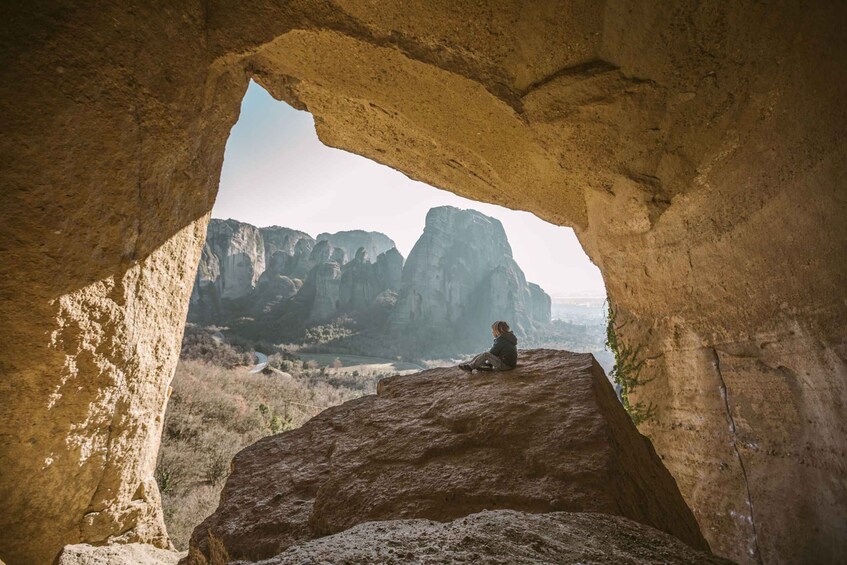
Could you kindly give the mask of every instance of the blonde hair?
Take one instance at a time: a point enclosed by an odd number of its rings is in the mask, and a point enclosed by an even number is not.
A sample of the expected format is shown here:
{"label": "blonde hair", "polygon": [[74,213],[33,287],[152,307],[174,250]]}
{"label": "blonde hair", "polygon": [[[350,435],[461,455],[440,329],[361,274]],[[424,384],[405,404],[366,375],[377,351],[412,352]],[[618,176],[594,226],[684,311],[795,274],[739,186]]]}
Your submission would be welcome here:
{"label": "blonde hair", "polygon": [[498,336],[510,331],[510,328],[507,322],[503,321],[496,321],[491,326],[494,331]]}

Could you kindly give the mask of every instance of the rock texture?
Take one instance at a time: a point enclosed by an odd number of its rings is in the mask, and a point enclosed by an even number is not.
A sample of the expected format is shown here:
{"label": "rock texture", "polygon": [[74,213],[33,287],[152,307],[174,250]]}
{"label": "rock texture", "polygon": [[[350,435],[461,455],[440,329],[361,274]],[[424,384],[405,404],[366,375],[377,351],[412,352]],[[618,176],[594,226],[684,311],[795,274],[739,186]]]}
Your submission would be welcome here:
{"label": "rock texture", "polygon": [[382,379],[376,394],[324,411],[301,428],[261,440],[236,455],[217,510],[193,531],[188,563],[202,563],[201,554],[209,558],[210,535],[219,540],[231,558],[255,560],[275,555],[294,543],[335,533],[367,521],[418,518],[446,521],[488,509],[510,509],[535,513],[559,511],[594,512],[623,516],[670,533],[696,549],[708,549],[693,515],[647,439],[638,433],[621,406],[603,372],[591,355],[549,350],[533,350],[523,355],[516,371],[469,376],[456,368],[428,370],[414,375]]}
{"label": "rock texture", "polygon": [[54,565],[176,565],[181,558],[185,557],[185,552],[177,552],[161,549],[145,544],[121,544],[102,546],[93,546],[85,544],[66,545],[59,555]]}
{"label": "rock texture", "polygon": [[434,565],[446,563],[513,564],[616,564],[643,565],[659,563],[685,565],[693,563],[715,565],[732,563],[705,552],[694,550],[674,537],[624,518],[600,514],[555,512],[543,514],[530,514],[506,510],[486,511],[445,523],[422,520],[400,520],[364,523],[337,534],[294,545],[279,555],[261,562],[261,565],[286,565],[360,563]]}
{"label": "rock texture", "polygon": [[334,247],[343,249],[349,259],[354,258],[360,248],[364,248],[367,255],[372,260],[383,253],[396,248],[395,242],[387,236],[379,232],[369,232],[362,230],[352,230],[333,233],[321,233],[315,238],[318,242],[326,240]]}
{"label": "rock texture", "polygon": [[847,4],[840,2],[647,3],[631,0],[577,3],[385,1],[291,2],[140,2],[132,5],[4,2],[0,64],[0,181],[4,189],[0,217],[0,327],[1,469],[0,559],[14,563],[49,562],[66,544],[128,537],[164,540],[152,476],[159,426],[206,223],[216,193],[225,144],[251,76],[278,98],[315,114],[317,131],[325,143],[378,160],[415,178],[468,197],[524,210],[576,230],[627,324],[622,339],[643,349],[649,381],[636,394],[657,407],[656,418],[644,425],[717,552],[743,562],[817,563],[838,561],[847,551],[847,417],[847,350],[845,148],[847,81]]}
{"label": "rock texture", "polygon": [[407,336],[411,341],[428,342],[435,336],[460,351],[483,347],[491,341],[490,324],[497,320],[506,319],[519,338],[550,322],[550,298],[535,284],[535,292],[530,288],[521,269],[513,259],[510,245],[500,221],[473,210],[461,210],[447,205],[429,210],[427,214],[424,231],[410,253],[405,267],[397,305],[392,315],[391,325],[394,333]]}

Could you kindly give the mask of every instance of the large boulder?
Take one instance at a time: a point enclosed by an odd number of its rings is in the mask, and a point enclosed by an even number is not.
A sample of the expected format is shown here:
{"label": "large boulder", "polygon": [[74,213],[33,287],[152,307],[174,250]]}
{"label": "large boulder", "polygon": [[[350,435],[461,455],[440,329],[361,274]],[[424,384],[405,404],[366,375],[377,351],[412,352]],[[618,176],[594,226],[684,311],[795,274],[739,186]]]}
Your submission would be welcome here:
{"label": "large boulder", "polygon": [[217,511],[195,529],[190,542],[189,563],[202,563],[211,546],[225,549],[230,557],[256,560],[276,555],[295,543],[333,534],[368,521],[421,518],[446,522],[484,510],[509,509],[525,512],[595,512],[625,517],[671,534],[696,549],[708,549],[694,517],[648,439],[640,435],[618,401],[601,368],[591,355],[538,349],[523,353],[517,370],[469,376],[456,368],[444,368],[381,380],[377,393],[327,410],[297,430],[266,438],[236,454]]}
{"label": "large boulder", "polygon": [[507,510],[479,512],[447,523],[424,520],[401,520],[365,523],[337,534],[294,545],[281,554],[262,562],[261,565],[276,565],[375,563],[382,565],[439,565],[444,563],[527,564],[570,563],[615,564],[626,563],[632,565],[663,563],[685,565],[695,563],[706,565],[731,564],[727,560],[691,548],[672,536],[621,517],[592,513],[561,513],[531,514]]}

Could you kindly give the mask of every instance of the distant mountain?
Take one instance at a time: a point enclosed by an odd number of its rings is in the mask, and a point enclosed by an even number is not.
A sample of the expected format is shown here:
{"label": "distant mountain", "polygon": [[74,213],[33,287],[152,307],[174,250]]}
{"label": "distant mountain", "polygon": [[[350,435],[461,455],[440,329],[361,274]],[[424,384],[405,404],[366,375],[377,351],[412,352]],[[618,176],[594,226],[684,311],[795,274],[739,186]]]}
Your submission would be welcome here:
{"label": "distant mountain", "polygon": [[[234,220],[211,219],[189,306],[188,320],[195,323],[237,326],[242,332],[256,338],[263,338],[266,330],[268,340],[295,338],[304,325],[329,321],[339,315],[365,309],[371,306],[381,292],[399,290],[403,259],[388,236],[374,232],[342,232],[318,241],[303,232],[277,226],[260,228]],[[332,241],[350,245],[357,242],[365,244],[348,255],[345,248],[332,245]],[[365,247],[378,250],[386,247],[389,242],[391,247],[370,259]]]}
{"label": "distant mountain", "polygon": [[489,325],[500,318],[508,321],[519,336],[532,336],[550,325],[551,299],[537,284],[529,283],[514,258],[501,222],[476,211],[441,206],[428,212],[424,231],[406,262],[387,235],[359,230],[321,234],[315,239],[303,232],[277,226],[261,228],[233,220],[211,219],[187,315],[190,322],[225,326],[238,335],[257,340],[301,343],[318,339],[311,328],[332,326],[329,337],[318,331],[323,340],[364,353],[418,357],[454,355],[483,347],[491,340]]}
{"label": "distant mountain", "polygon": [[399,298],[391,319],[391,333],[408,335],[412,341],[435,340],[443,344],[441,348],[478,349],[491,341],[490,325],[497,320],[506,320],[518,336],[531,335],[550,323],[551,309],[550,297],[537,284],[527,283],[524,273],[515,261],[505,232],[500,222],[477,211],[444,206],[431,209],[427,214],[424,232],[412,250],[404,268]]}
{"label": "distant mountain", "polygon": [[395,242],[387,236],[379,232],[368,232],[361,230],[352,230],[350,231],[342,231],[331,234],[327,233],[322,233],[318,235],[316,239],[318,242],[326,240],[334,247],[344,249],[348,260],[354,258],[359,249],[363,248],[371,261],[375,260],[379,255],[393,248],[397,248]]}

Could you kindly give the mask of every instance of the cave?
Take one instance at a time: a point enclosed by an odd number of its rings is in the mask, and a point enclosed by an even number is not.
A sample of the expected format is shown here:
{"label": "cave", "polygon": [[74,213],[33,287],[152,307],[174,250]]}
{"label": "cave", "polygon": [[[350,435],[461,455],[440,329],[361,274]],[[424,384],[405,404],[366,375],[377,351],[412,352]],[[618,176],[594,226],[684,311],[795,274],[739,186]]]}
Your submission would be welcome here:
{"label": "cave", "polygon": [[0,558],[9,563],[50,562],[66,543],[138,542],[168,546],[153,472],[170,377],[175,367],[192,281],[218,184],[224,147],[250,78],[277,98],[313,113],[322,142],[364,156],[462,196],[529,211],[552,223],[573,227],[590,257],[600,268],[628,344],[641,346],[650,378],[636,393],[655,407],[655,416],[640,425],[672,474],[714,552],[742,563],[834,563],[847,549],[847,487],[845,461],[847,223],[845,75],[847,6],[842,3],[545,3],[502,2],[191,2],[96,6],[13,2],[3,7],[2,74],[3,127],[2,286],[2,453]]}

